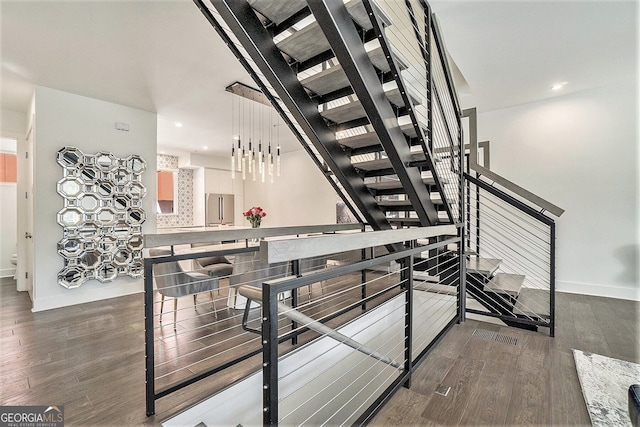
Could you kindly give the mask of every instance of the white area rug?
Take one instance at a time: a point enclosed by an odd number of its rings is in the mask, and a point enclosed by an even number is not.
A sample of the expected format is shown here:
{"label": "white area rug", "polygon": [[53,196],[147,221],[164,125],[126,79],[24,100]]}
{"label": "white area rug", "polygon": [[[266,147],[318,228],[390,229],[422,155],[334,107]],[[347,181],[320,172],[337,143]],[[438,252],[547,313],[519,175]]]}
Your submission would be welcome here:
{"label": "white area rug", "polygon": [[628,411],[628,389],[630,385],[640,383],[640,365],[591,353],[573,349],[575,363],[583,394],[593,426],[631,426]]}

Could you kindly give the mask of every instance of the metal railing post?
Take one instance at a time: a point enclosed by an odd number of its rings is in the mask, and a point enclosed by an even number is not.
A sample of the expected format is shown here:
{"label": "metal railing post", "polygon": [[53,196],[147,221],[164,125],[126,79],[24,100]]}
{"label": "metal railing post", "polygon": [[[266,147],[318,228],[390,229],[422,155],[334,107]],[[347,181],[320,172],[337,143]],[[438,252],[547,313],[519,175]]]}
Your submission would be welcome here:
{"label": "metal railing post", "polygon": [[462,151],[465,149],[461,143],[460,166],[460,184],[459,189],[460,193],[459,205],[460,223],[460,227],[458,230],[458,235],[460,238],[458,254],[459,275],[458,300],[458,313],[459,323],[462,323],[466,321],[466,260],[467,234],[465,216],[465,192],[466,182],[464,178],[463,168],[464,158]]}
{"label": "metal railing post", "polygon": [[263,309],[262,330],[263,364],[263,425],[268,426],[274,426],[278,424],[278,322],[277,299],[277,293],[273,294],[271,286],[263,283],[262,288],[262,305]]}
{"label": "metal railing post", "polygon": [[404,267],[402,271],[401,278],[404,282],[405,292],[405,335],[404,339],[405,361],[404,368],[407,374],[407,378],[404,384],[405,388],[411,388],[411,374],[413,365],[412,358],[413,324],[413,272],[414,256],[411,255],[404,259]]}
{"label": "metal railing post", "polygon": [[[367,294],[366,288],[367,276],[366,271],[364,268],[361,272],[361,297],[363,301],[366,300]],[[367,259],[366,248],[362,248],[364,249],[361,249],[361,260],[363,261]],[[366,302],[364,302],[361,307],[363,311],[366,311]],[[373,252],[373,247],[372,250]]]}
{"label": "metal railing post", "polygon": [[556,238],[555,221],[550,224],[550,292],[550,336],[553,337],[555,336],[555,267],[555,259],[556,247],[555,240]]}
{"label": "metal railing post", "polygon": [[[476,200],[475,214],[476,214],[475,218],[476,222],[475,226],[476,232],[476,254],[480,257],[480,235],[481,225],[480,212],[481,202],[480,189],[478,185],[476,185]],[[476,178],[479,179],[480,175],[476,172]]]}
{"label": "metal railing post", "polygon": [[150,416],[155,414],[155,374],[154,370],[155,360],[154,337],[154,323],[153,294],[153,263],[148,259],[144,259],[144,302],[145,324],[145,371],[146,393],[146,415]]}
{"label": "metal railing post", "polygon": [[[297,277],[301,277],[300,264],[300,260],[292,260],[292,274]],[[293,289],[291,293],[292,308],[296,308],[298,304],[298,289]],[[291,330],[295,331],[297,327],[297,323],[294,319],[291,322]],[[292,345],[297,345],[298,341],[298,336],[294,335],[291,341]],[[311,294],[311,287],[309,287],[309,291]]]}

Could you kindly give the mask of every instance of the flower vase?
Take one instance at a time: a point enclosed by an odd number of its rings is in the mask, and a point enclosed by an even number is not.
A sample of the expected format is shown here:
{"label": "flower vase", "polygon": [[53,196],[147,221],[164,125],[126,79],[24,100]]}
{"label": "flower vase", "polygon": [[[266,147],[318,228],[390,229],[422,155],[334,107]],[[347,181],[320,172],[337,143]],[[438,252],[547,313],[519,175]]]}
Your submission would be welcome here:
{"label": "flower vase", "polygon": [[[256,229],[260,228],[260,223],[258,222],[254,222],[252,221],[251,223],[252,229]],[[257,243],[261,240],[260,239],[256,237],[257,238],[252,238],[251,241],[253,243]]]}

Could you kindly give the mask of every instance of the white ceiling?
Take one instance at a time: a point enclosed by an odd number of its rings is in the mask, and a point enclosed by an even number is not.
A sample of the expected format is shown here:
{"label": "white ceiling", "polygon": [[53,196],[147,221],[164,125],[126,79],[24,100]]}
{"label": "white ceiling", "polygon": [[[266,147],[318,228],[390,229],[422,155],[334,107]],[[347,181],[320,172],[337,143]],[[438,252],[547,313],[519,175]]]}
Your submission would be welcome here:
{"label": "white ceiling", "polygon": [[[467,107],[475,106],[481,111],[489,111],[625,81],[637,78],[638,48],[638,1],[593,0],[531,1],[465,1],[441,0],[430,2],[439,19],[447,47],[471,88],[472,94],[461,101]],[[555,82],[569,82],[563,90],[555,92],[549,89]]]}
{"label": "white ceiling", "polygon": [[[235,81],[255,85],[191,0],[53,1],[0,0],[1,53],[1,108],[21,112],[26,111],[35,85],[40,85],[158,113],[158,148],[226,154],[231,144],[231,96],[223,88]],[[488,111],[636,78],[638,49],[637,30],[638,6],[636,1],[439,1],[430,2],[439,18],[449,52],[466,78],[472,94],[462,98],[464,107],[477,106],[480,111]],[[286,131],[280,134],[283,151],[300,148],[296,140]],[[558,81],[567,81],[568,85],[560,92],[550,92],[550,85]],[[182,128],[174,127],[175,122],[184,123]]]}

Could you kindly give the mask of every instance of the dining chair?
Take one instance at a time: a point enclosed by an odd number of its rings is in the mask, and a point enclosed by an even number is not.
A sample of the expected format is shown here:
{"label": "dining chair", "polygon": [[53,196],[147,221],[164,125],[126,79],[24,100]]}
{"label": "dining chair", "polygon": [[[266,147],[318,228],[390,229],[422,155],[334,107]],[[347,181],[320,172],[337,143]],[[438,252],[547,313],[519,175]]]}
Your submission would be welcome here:
{"label": "dining chair", "polygon": [[[159,318],[161,323],[164,302],[166,297],[174,298],[174,330],[176,329],[177,311],[177,302],[179,297],[193,295],[194,305],[194,309],[197,309],[196,302],[197,293],[210,292],[215,317],[217,318],[217,313],[213,291],[219,288],[219,281],[218,277],[212,277],[207,274],[191,271],[184,271],[178,261],[170,261],[154,265],[153,273],[157,288],[162,297]],[[164,256],[171,255],[171,251],[164,249],[150,249],[148,254],[152,257]]]}

